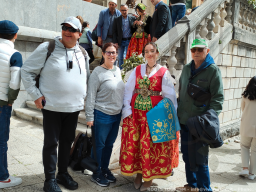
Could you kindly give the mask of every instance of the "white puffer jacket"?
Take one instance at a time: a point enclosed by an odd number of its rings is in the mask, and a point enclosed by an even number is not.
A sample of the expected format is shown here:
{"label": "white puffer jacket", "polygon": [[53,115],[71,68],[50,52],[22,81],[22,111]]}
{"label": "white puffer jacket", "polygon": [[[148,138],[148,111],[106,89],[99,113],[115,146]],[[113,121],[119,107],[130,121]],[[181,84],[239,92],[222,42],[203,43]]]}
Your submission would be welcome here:
{"label": "white puffer jacket", "polygon": [[14,49],[14,43],[8,40],[2,39],[0,37],[0,100],[7,101],[8,101],[8,92],[9,88],[16,90],[19,89],[20,85],[20,69],[16,67],[11,67],[10,62],[11,56],[18,51]]}

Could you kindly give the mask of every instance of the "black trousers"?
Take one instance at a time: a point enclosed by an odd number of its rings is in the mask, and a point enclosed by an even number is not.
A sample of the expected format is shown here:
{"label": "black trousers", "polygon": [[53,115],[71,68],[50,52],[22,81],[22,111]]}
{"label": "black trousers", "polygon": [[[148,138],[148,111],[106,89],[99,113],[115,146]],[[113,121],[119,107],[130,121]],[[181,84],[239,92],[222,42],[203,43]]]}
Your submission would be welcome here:
{"label": "black trousers", "polygon": [[[80,111],[71,113],[60,112],[56,112],[43,109],[42,108],[43,118],[44,141],[43,150],[43,161],[45,176],[46,180],[55,179],[56,165],[58,159],[58,168],[58,172],[63,173],[67,171],[69,160],[69,156],[72,143],[75,138],[75,131],[77,126],[78,118]],[[58,158],[57,157],[57,146],[58,148]]]}
{"label": "black trousers", "polygon": [[88,48],[90,49],[86,49],[87,52],[90,58],[89,63],[90,65],[95,59],[95,58],[93,54],[92,49]]}

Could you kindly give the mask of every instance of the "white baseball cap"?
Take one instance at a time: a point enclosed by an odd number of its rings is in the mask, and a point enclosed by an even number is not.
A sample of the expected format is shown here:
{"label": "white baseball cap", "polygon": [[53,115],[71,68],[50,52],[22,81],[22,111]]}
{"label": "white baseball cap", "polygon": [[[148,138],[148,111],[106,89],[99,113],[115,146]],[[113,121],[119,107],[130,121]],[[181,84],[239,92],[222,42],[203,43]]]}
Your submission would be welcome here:
{"label": "white baseball cap", "polygon": [[75,29],[78,29],[81,33],[82,29],[82,26],[80,22],[80,20],[73,16],[69,16],[71,17],[67,17],[64,21],[65,22],[61,23],[61,25],[65,24],[69,24],[70,25]]}
{"label": "white baseball cap", "polygon": [[108,0],[108,3],[111,2],[115,3],[117,6],[117,0]]}

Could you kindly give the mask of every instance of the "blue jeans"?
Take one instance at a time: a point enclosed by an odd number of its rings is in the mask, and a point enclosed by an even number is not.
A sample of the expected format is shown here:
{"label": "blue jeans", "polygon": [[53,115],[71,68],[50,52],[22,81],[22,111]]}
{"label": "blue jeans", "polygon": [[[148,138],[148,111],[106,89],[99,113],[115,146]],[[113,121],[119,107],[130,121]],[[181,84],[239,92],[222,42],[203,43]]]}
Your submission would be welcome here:
{"label": "blue jeans", "polygon": [[[121,119],[121,113],[120,113],[116,115],[108,115],[100,111],[95,109],[94,112],[94,126],[92,126],[93,131],[95,139],[96,147],[96,151],[97,161],[99,165],[97,172],[93,174],[97,174],[101,172],[101,170],[105,170],[108,169],[110,159],[112,152],[113,145],[117,137],[118,132]],[[94,158],[93,152],[93,148],[91,151],[92,155],[92,158]]]}
{"label": "blue jeans", "polygon": [[122,43],[118,50],[118,58],[119,68],[122,69],[122,67],[121,67],[123,63],[123,59],[127,58],[126,57],[127,52],[130,40],[124,40],[126,41],[122,41]]}
{"label": "blue jeans", "polygon": [[183,17],[185,16],[186,10],[186,6],[184,5],[174,5],[176,6],[172,6],[172,27],[176,26],[175,25],[175,22],[179,20]]}
{"label": "blue jeans", "polygon": [[188,152],[188,138],[189,134],[188,127],[184,125],[181,125],[181,132],[180,130],[181,136],[181,151],[183,155],[183,160],[185,163],[185,167],[187,183],[188,183],[190,187],[197,188],[199,188],[200,192],[203,191],[209,191],[211,192],[212,190],[210,186],[210,177],[208,164],[206,165],[199,165],[198,167],[198,171],[196,172],[192,172],[190,169],[189,159]]}
{"label": "blue jeans", "polygon": [[7,162],[7,149],[8,151],[7,143],[9,139],[9,134],[10,128],[9,130],[10,124],[10,120],[11,116],[12,106],[8,106],[6,105],[4,106],[0,106],[0,181],[6,180],[9,176],[9,173],[7,167],[8,167]]}

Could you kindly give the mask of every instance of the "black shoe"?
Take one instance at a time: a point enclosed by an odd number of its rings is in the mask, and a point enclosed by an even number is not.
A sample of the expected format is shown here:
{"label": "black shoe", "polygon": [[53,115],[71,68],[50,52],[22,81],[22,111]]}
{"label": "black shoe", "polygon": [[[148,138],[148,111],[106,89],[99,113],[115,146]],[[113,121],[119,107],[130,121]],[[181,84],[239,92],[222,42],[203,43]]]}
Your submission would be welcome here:
{"label": "black shoe", "polygon": [[50,180],[46,182],[45,180],[43,190],[46,192],[62,192],[55,179],[50,179]]}
{"label": "black shoe", "polygon": [[111,183],[115,183],[116,181],[116,179],[109,169],[105,170],[102,170],[102,173],[107,180]]}
{"label": "black shoe", "polygon": [[93,174],[91,178],[91,181],[97,184],[102,187],[106,187],[110,185],[109,181],[101,174],[103,173],[99,173],[97,174]]}
{"label": "black shoe", "polygon": [[74,181],[72,177],[70,176],[68,172],[67,172],[60,174],[58,173],[56,178],[57,182],[57,183],[62,185],[66,188],[70,190],[76,190],[78,187],[78,183]]}

